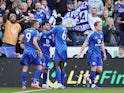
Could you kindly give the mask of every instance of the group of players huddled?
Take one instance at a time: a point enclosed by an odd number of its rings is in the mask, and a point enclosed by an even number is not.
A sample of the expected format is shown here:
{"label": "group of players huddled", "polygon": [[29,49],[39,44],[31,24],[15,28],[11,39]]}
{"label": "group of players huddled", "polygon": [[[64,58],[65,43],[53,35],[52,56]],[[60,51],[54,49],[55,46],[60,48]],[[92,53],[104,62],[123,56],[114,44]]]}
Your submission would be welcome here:
{"label": "group of players huddled", "polygon": [[[56,87],[57,88],[65,89],[64,88],[64,77],[65,73],[64,62],[67,62],[67,46],[66,42],[67,36],[67,31],[66,27],[62,26],[62,18],[58,17],[57,19],[56,17],[56,26],[52,28],[51,27],[49,22],[48,21],[44,21],[42,24],[42,31],[40,32],[38,32],[39,26],[39,22],[36,20],[32,20],[31,23],[31,28],[25,29],[20,37],[21,37],[20,42],[24,44],[24,50],[23,54],[21,58],[21,65],[23,66],[22,71],[22,90],[25,90],[26,88],[26,79],[28,68],[29,65],[33,64],[37,66],[37,68],[34,74],[33,82],[31,83],[31,87],[37,88],[37,89],[41,88],[39,85],[39,80],[41,73],[43,73],[43,77],[42,88],[49,88],[48,84],[47,83],[48,73],[50,58],[50,46],[55,46],[55,51],[53,59],[54,61],[54,67],[56,74],[56,79],[58,83]],[[94,25],[95,27],[95,31],[89,35],[83,44],[81,49],[79,53],[76,57],[79,58],[81,54],[87,45],[89,48],[87,54],[88,59],[88,63],[91,68],[90,76],[86,78],[86,85],[89,86],[89,82],[91,79],[91,88],[95,89],[99,89],[99,88],[95,83],[95,76],[102,72],[103,67],[102,69],[103,64],[101,54],[101,48],[102,50],[104,55],[104,59],[103,60],[106,60],[106,55],[104,46],[104,42],[102,30],[102,24],[100,21],[96,21]],[[60,66],[60,71],[59,69]]]}

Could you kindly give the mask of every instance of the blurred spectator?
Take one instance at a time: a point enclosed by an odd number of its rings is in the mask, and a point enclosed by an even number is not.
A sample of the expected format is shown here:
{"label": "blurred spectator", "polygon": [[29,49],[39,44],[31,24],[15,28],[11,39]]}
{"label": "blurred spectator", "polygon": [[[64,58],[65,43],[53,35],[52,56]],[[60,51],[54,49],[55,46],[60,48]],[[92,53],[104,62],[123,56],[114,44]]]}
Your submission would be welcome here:
{"label": "blurred spectator", "polygon": [[77,46],[81,46],[82,45],[84,41],[84,36],[83,38],[82,32],[77,32],[75,38],[74,36],[75,40],[74,38],[75,41],[72,41],[75,43],[72,45]]}
{"label": "blurred spectator", "polygon": [[118,23],[120,27],[121,39],[121,45],[124,46],[124,12],[120,13],[120,16],[118,18],[117,23]]}
{"label": "blurred spectator", "polygon": [[36,20],[38,20],[40,24],[41,27],[42,23],[43,22],[46,20],[47,20],[47,19],[46,15],[42,9],[40,2],[36,2],[38,3],[35,3],[35,10],[36,10],[34,14]]}
{"label": "blurred spectator", "polygon": [[51,14],[51,10],[50,9],[47,5],[47,3],[48,5],[47,0],[41,0],[41,6],[46,15],[47,19],[50,19]]}
{"label": "blurred spectator", "polygon": [[20,9],[20,13],[19,20],[17,20],[18,24],[19,22],[22,28],[22,31],[26,30],[25,29],[25,23],[29,22],[28,21],[28,17],[30,13],[28,15],[28,9],[27,11],[28,7],[27,3],[21,3]]}
{"label": "blurred spectator", "polygon": [[114,9],[113,0],[105,0],[105,9],[108,9],[109,13],[109,16],[112,17],[113,17],[114,11]]}
{"label": "blurred spectator", "polygon": [[5,11],[6,7],[6,3],[4,2],[0,2],[0,16],[3,16],[5,14],[6,10]]}
{"label": "blurred spectator", "polygon": [[117,0],[114,4],[114,11],[115,13],[114,18],[115,22],[116,22],[120,14],[120,13],[124,12],[124,0]]}
{"label": "blurred spectator", "polygon": [[[71,13],[74,9],[74,5],[72,1],[70,0],[68,0],[66,4],[66,8],[63,14],[64,14],[64,17],[66,13],[69,12],[70,12],[70,16],[69,14],[70,17]],[[62,16],[63,16],[63,15],[62,14]]]}
{"label": "blurred spectator", "polygon": [[73,0],[74,8],[75,9],[76,9],[82,4],[83,0]]}
{"label": "blurred spectator", "polygon": [[4,17],[0,16],[0,46],[2,46],[2,42],[3,34],[3,18]]}
{"label": "blurred spectator", "polygon": [[118,56],[114,57],[117,58],[124,58],[124,47],[123,46],[119,46],[118,51]]}
{"label": "blurred spectator", "polygon": [[35,8],[34,5],[34,1],[32,0],[26,0],[26,2],[28,6],[28,13],[33,13]]}
{"label": "blurred spectator", "polygon": [[[15,46],[17,42],[18,38],[18,34],[19,34],[21,30],[21,26],[17,23],[16,22],[16,15],[14,13],[10,13],[9,18],[10,19],[5,19],[4,22],[5,22],[4,27],[4,31],[3,42],[3,46]],[[7,18],[6,16],[8,15],[5,15],[4,18],[6,17]]]}
{"label": "blurred spectator", "polygon": [[10,13],[12,13],[16,14],[17,18],[18,21],[20,16],[20,11],[19,6],[20,4],[15,1],[12,3],[12,6],[10,10]]}
{"label": "blurred spectator", "polygon": [[97,13],[97,9],[95,7],[91,9],[91,13],[88,14],[88,18],[89,24],[91,28],[92,32],[93,31],[95,30],[94,23],[97,21],[101,21],[102,22],[101,18],[99,17]]}
{"label": "blurred spectator", "polygon": [[[3,41],[2,48],[3,48],[2,52],[3,52],[7,55],[8,54],[7,58],[8,56],[11,57],[14,55],[11,55],[12,54],[15,52],[17,40],[18,40],[18,36],[21,30],[21,26],[17,23],[16,22],[16,15],[14,13],[10,13],[9,18],[8,20],[7,17],[7,13],[4,17],[4,23],[5,21],[4,26],[4,32]],[[11,53],[10,55],[8,53]],[[9,52],[8,50],[9,48]]]}
{"label": "blurred spectator", "polygon": [[62,17],[63,16],[65,15],[66,12],[67,14],[66,9],[66,5],[68,1],[72,1],[70,0],[56,0],[56,8],[57,14],[60,13]]}
{"label": "blurred spectator", "polygon": [[21,2],[21,0],[5,0],[6,4],[6,9],[11,9],[12,7],[13,2],[15,2],[19,5]]}
{"label": "blurred spectator", "polygon": [[114,46],[115,46],[119,45],[120,41],[120,32],[116,30],[115,25],[114,27],[114,22],[113,18],[108,18],[107,22],[107,26],[105,26],[103,27],[104,39],[105,45]]}
{"label": "blurred spectator", "polygon": [[12,0],[6,0],[6,7],[7,9],[11,9],[12,5],[12,4],[14,0],[10,1]]}
{"label": "blurred spectator", "polygon": [[47,0],[48,4],[48,6],[51,10],[52,11],[55,9],[56,5],[56,0]]}
{"label": "blurred spectator", "polygon": [[103,1],[101,0],[88,0],[89,13],[92,9],[92,8],[96,8],[98,13],[99,18],[103,13],[104,8]]}
{"label": "blurred spectator", "polygon": [[[74,11],[74,5],[72,1],[73,0],[68,0],[66,4],[67,7],[64,13],[64,17],[67,18],[73,18],[74,17],[73,13],[74,15],[73,9]],[[68,30],[68,35],[69,39],[73,42],[69,44],[75,46],[77,43],[77,39],[76,41],[77,37],[76,39],[77,35],[77,31],[73,30],[69,28],[67,28]],[[64,18],[63,17],[63,19],[64,19]]]}
{"label": "blurred spectator", "polygon": [[27,22],[24,23],[24,25],[23,29],[26,29],[31,27],[31,23],[30,25],[31,20],[34,20],[34,16],[31,12],[28,17]]}
{"label": "blurred spectator", "polygon": [[120,27],[117,22],[117,20],[120,15],[120,13],[124,12],[124,0],[117,0],[114,5],[114,13],[115,11],[114,17],[115,25],[118,31],[120,31]]}
{"label": "blurred spectator", "polygon": [[109,13],[108,9],[104,9],[103,14],[101,20],[102,18],[102,25],[103,27],[107,25],[107,20],[109,17]]}

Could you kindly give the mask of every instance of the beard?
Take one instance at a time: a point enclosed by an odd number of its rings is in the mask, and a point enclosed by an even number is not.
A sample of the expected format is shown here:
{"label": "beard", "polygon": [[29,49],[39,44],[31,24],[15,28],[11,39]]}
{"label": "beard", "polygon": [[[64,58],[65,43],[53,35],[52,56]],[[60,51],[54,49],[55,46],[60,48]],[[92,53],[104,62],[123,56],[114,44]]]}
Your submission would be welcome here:
{"label": "beard", "polygon": [[16,20],[11,20],[11,23],[15,24],[16,22]]}

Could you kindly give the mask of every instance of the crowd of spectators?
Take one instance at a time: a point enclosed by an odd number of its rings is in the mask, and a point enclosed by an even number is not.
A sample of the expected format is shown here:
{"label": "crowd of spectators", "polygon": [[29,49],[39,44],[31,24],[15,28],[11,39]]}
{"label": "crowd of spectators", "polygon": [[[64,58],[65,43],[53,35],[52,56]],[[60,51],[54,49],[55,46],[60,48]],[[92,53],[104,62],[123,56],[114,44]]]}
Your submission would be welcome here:
{"label": "crowd of spectators", "polygon": [[[53,13],[56,13],[56,16],[59,16],[64,17],[65,14],[74,10],[79,6],[83,0],[0,0],[0,46],[5,47],[9,47],[9,46],[13,47],[12,50],[16,50],[16,52],[21,53],[23,52],[18,41],[19,37],[19,33],[20,35],[24,30],[25,29],[30,27],[30,21],[34,19],[37,19],[39,22],[41,26],[42,24],[42,22],[46,20],[50,20]],[[92,29],[84,32],[78,31],[73,31],[69,30],[68,33],[68,46],[81,46],[83,43],[87,35],[87,34],[91,33],[94,29],[94,22],[100,20],[98,21],[102,21],[103,27],[103,31],[105,40],[105,45],[110,46],[124,46],[124,0],[88,0],[88,21],[91,28]],[[41,30],[42,28],[38,29]]]}

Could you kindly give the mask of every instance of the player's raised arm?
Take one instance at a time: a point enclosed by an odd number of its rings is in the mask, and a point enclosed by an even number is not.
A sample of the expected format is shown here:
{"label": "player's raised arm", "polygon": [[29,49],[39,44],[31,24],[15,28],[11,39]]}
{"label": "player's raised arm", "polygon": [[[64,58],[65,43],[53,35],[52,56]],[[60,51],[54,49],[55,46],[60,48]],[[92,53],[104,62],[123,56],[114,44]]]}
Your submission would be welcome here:
{"label": "player's raised arm", "polygon": [[79,53],[77,54],[77,58],[81,58],[80,57],[83,51],[88,44],[88,41],[86,39],[82,46]]}
{"label": "player's raised arm", "polygon": [[102,40],[101,50],[102,48],[103,56],[103,60],[105,61],[107,59],[106,54],[104,42]]}

